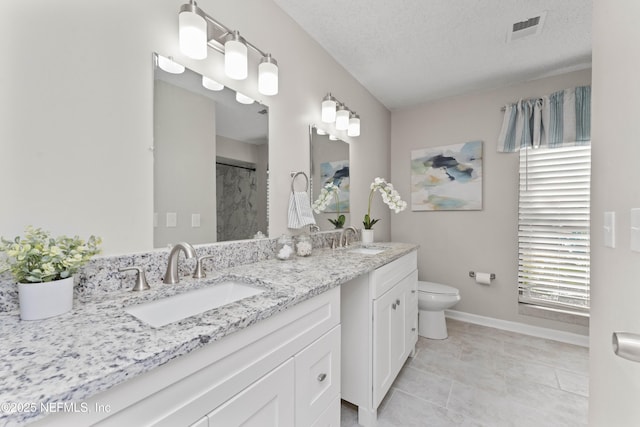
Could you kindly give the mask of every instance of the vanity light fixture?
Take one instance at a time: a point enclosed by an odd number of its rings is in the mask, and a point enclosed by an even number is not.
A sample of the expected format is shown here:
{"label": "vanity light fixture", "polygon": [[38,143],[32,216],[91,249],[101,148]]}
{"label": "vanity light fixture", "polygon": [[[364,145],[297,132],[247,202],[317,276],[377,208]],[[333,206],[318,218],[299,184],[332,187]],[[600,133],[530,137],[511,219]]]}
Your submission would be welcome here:
{"label": "vanity light fixture", "polygon": [[335,122],[336,118],[336,114],[337,102],[335,98],[329,93],[323,98],[322,105],[322,121],[326,123],[331,123]]}
{"label": "vanity light fixture", "polygon": [[236,80],[245,80],[248,76],[248,48],[256,52],[262,57],[258,69],[258,90],[261,94],[270,96],[278,94],[278,64],[269,53],[264,52],[242,37],[238,31],[232,30],[211,17],[198,7],[194,0],[190,0],[190,2],[181,6],[179,14],[179,25],[180,51],[187,56],[194,59],[204,59],[207,55],[207,46],[224,54],[225,68],[225,74],[229,77]]}
{"label": "vanity light fixture", "polygon": [[321,109],[321,118],[324,123],[335,123],[335,129],[341,131],[347,131],[347,136],[354,137],[360,136],[360,117],[354,112],[348,109],[345,104],[341,102],[331,95],[329,92],[322,100]]}
{"label": "vanity light fixture", "polygon": [[239,92],[236,92],[236,101],[242,104],[246,104],[248,105],[254,103],[254,99],[251,98]]}
{"label": "vanity light fixture", "polygon": [[155,53],[156,64],[159,68],[168,73],[175,74],[182,74],[185,70],[184,66],[174,61],[172,57],[166,57],[156,54]]}
{"label": "vanity light fixture", "polygon": [[347,135],[351,137],[355,137],[360,136],[360,119],[358,115],[354,112],[351,112],[350,115],[348,127],[347,131]]}

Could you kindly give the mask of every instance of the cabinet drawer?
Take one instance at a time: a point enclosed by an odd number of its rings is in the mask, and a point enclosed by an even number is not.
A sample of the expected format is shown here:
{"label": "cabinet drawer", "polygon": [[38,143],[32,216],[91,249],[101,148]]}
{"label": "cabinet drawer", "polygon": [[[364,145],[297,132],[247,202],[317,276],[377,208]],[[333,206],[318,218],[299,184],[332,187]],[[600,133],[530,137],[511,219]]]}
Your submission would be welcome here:
{"label": "cabinet drawer", "polygon": [[228,401],[212,412],[208,414],[209,427],[230,427],[234,426],[253,427],[294,427],[294,392],[293,388],[294,368],[294,360],[289,360]]}
{"label": "cabinet drawer", "polygon": [[339,395],[340,387],[340,351],[341,341],[340,326],[337,326],[295,356],[296,423],[299,426],[310,426],[316,418],[320,417],[334,399]]}
{"label": "cabinet drawer", "polygon": [[381,296],[402,279],[417,268],[417,252],[414,251],[396,260],[373,271],[371,274],[373,288],[372,297],[375,299]]}

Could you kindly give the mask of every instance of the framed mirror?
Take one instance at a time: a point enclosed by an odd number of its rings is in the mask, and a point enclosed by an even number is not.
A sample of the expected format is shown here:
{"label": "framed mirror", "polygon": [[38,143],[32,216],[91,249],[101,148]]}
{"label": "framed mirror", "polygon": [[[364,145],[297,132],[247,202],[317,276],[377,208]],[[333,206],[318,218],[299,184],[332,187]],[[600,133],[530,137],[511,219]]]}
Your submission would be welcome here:
{"label": "framed mirror", "polygon": [[[311,202],[317,200],[323,187],[331,182],[340,190],[335,194],[325,210],[319,214],[315,214],[317,224],[322,232],[351,225],[350,216],[350,178],[349,145],[345,142],[336,138],[313,125],[309,127],[310,143],[311,198]],[[340,226],[340,219],[344,220]]]}
{"label": "framed mirror", "polygon": [[[268,160],[268,107],[251,100],[244,100],[230,89],[214,83],[189,69],[177,74],[164,71],[155,59],[154,78],[154,248],[162,247],[182,241],[194,244],[253,238],[258,231],[268,234],[267,202]],[[219,90],[205,89],[203,82],[208,86]]]}

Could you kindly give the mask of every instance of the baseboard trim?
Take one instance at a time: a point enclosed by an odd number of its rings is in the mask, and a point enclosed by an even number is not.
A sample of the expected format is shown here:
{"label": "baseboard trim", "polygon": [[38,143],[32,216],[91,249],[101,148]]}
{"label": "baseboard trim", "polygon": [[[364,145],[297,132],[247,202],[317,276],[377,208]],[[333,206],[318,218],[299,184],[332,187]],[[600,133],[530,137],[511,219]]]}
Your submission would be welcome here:
{"label": "baseboard trim", "polygon": [[583,335],[546,328],[529,325],[521,323],[492,318],[464,312],[453,310],[445,310],[446,317],[452,319],[508,331],[519,333],[536,337],[558,341],[589,348],[589,337]]}

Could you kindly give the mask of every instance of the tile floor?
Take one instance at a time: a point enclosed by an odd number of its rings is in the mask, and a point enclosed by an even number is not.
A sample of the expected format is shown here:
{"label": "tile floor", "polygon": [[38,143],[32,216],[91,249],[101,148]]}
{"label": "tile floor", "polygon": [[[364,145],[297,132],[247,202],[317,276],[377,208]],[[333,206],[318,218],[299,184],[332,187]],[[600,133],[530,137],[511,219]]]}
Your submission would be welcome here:
{"label": "tile floor", "polygon": [[[448,319],[449,339],[440,341],[419,338],[416,356],[406,363],[378,411],[378,423],[379,427],[444,426],[503,426],[526,427],[586,426],[588,409],[588,352],[586,348]],[[341,427],[357,426],[357,412],[354,406],[343,401]]]}

